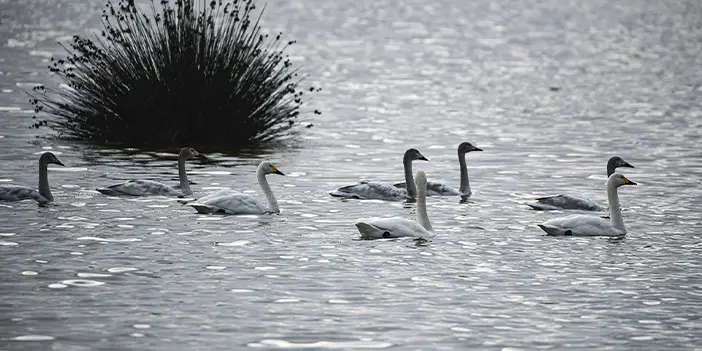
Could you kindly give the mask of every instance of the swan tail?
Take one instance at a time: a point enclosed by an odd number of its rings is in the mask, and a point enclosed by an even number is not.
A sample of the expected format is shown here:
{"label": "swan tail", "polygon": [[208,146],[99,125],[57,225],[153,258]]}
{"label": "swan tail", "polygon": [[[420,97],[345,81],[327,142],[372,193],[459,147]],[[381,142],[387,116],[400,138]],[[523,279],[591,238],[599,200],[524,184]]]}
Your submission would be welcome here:
{"label": "swan tail", "polygon": [[354,199],[363,199],[362,197],[356,194],[351,193],[342,191],[345,188],[339,188],[338,190],[329,192],[329,194],[333,197],[349,198]]}
{"label": "swan tail", "polygon": [[97,188],[96,190],[101,193],[105,195],[111,196],[115,196],[124,195],[124,194],[118,191],[116,191],[110,188]]}
{"label": "swan tail", "polygon": [[204,214],[214,214],[218,212],[218,209],[214,207],[207,205],[198,203],[191,202],[186,204],[194,208],[197,212],[197,213]]}
{"label": "swan tail", "polygon": [[527,202],[525,204],[535,210],[556,210],[563,209],[558,207],[544,203],[536,202]]}
{"label": "swan tail", "polygon": [[566,235],[573,235],[573,232],[570,230],[565,230],[561,228],[553,227],[548,226],[543,224],[537,224],[543,231],[547,233],[547,235],[557,236]]}

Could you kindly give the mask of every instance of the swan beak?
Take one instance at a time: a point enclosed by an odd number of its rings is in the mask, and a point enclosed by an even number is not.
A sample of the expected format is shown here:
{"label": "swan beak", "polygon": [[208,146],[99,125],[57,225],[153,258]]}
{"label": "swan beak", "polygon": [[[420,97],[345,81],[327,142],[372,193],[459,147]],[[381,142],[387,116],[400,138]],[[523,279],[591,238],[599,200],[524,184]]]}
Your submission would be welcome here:
{"label": "swan beak", "polygon": [[632,181],[625,177],[624,178],[624,184],[629,185],[637,185],[637,183]]}
{"label": "swan beak", "polygon": [[285,176],[285,174],[279,170],[274,166],[272,168],[274,174],[276,174],[280,175]]}
{"label": "swan beak", "polygon": [[416,159],[419,160],[429,161],[429,159],[428,159],[422,155],[420,153],[419,158]]}
{"label": "swan beak", "polygon": [[57,159],[56,158],[54,164],[61,166],[65,166],[62,162]]}
{"label": "swan beak", "polygon": [[618,166],[621,167],[635,168],[634,166],[630,164],[625,161],[623,161],[623,163]]}
{"label": "swan beak", "polygon": [[203,154],[199,153],[196,155],[199,159],[204,160],[210,160],[210,158]]}
{"label": "swan beak", "polygon": [[483,151],[483,149],[476,147],[475,147],[470,151]]}

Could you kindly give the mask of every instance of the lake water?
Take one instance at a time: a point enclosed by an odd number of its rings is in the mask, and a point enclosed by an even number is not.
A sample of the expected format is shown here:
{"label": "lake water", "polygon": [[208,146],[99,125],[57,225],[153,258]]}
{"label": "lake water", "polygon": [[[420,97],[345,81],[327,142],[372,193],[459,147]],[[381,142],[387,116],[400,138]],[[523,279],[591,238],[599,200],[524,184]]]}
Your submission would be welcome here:
{"label": "lake water", "polygon": [[[50,57],[63,54],[57,42],[97,29],[103,1],[33,0],[0,0],[0,181],[36,186],[38,153],[52,149],[66,165],[48,170],[56,205],[41,209],[29,201],[0,206],[0,350],[97,350],[120,349],[187,350],[373,348],[408,349],[477,349],[688,350],[702,347],[702,234],[700,227],[702,156],[699,145],[702,127],[702,3],[696,0],[669,1],[453,0],[361,1],[269,0],[263,26],[299,41],[289,52],[310,76],[308,81],[324,88],[307,105],[324,113],[303,115],[303,123],[313,123],[291,146],[253,154],[209,154],[216,163],[187,163],[196,195],[227,186],[261,195],[253,172],[262,158],[272,160],[287,176],[268,176],[283,212],[274,216],[205,216],[166,198],[121,199],[102,196],[93,188],[136,177],[178,183],[174,153],[147,153],[98,149],[34,138],[47,132],[28,129],[33,112],[24,91],[51,80],[45,68]],[[413,146],[431,160],[414,164],[431,178],[458,185],[459,176],[455,147],[467,140],[485,150],[467,156],[474,196],[465,204],[452,197],[430,197],[428,211],[438,235],[422,247],[409,240],[359,241],[354,219],[373,215],[414,217],[413,205],[377,201],[341,201],[326,192],[361,179],[402,181],[402,152]],[[621,170],[638,185],[619,189],[629,234],[623,239],[546,237],[535,224],[565,213],[532,211],[522,202],[553,193],[577,194],[604,202],[605,162],[617,154],[637,168]]]}

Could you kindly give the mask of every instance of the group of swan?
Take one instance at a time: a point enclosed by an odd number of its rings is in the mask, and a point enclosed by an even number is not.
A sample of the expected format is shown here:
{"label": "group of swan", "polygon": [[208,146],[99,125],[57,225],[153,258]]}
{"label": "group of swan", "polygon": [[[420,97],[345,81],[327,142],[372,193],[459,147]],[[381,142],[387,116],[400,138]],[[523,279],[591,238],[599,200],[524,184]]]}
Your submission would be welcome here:
{"label": "group of swan", "polygon": [[[460,185],[458,190],[441,182],[428,182],[424,172],[420,170],[412,178],[412,160],[429,160],[417,150],[412,148],[407,150],[403,157],[405,182],[395,184],[365,180],[353,185],[341,187],[329,195],[345,198],[416,201],[416,221],[398,217],[388,218],[375,218],[359,220],[355,225],[363,238],[371,239],[404,237],[408,236],[426,238],[435,235],[427,214],[426,196],[471,196],[471,192],[465,158],[465,153],[483,150],[465,141],[458,146],[458,154],[460,170]],[[614,170],[619,167],[635,168],[619,157],[611,157],[607,166],[608,178],[607,189],[609,221],[601,217],[578,214],[549,220],[537,225],[549,235],[598,236],[620,236],[626,234],[617,191],[617,187],[637,184]],[[193,200],[178,200],[203,214],[263,214],[280,213],[280,208],[266,178],[268,174],[285,175],[269,161],[262,161],[257,168],[257,179],[269,206],[266,206],[253,197],[233,190],[221,190]],[[153,180],[131,180],[95,190],[107,195],[150,196],[156,195],[176,197],[193,196],[185,170],[185,160],[194,157],[208,159],[193,148],[187,147],[180,150],[178,165],[181,190]],[[44,152],[39,159],[39,189],[13,185],[0,186],[0,201],[17,201],[32,199],[43,205],[54,201],[48,185],[47,164],[63,165],[52,152]],[[535,203],[526,203],[533,208],[541,210],[566,209],[575,209],[604,212],[607,208],[582,197],[562,195],[536,199]]]}

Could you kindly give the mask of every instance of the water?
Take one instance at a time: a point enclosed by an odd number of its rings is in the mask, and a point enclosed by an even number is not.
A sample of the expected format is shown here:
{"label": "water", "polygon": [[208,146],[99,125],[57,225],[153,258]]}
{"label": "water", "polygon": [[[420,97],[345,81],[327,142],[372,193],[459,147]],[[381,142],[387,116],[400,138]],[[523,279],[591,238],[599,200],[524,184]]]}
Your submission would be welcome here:
{"label": "water", "polygon": [[[701,81],[702,5],[696,1],[473,1],[269,1],[263,27],[299,40],[290,53],[311,75],[308,81],[324,88],[308,105],[322,110],[324,115],[305,114],[302,122],[315,124],[293,146],[253,155],[210,154],[216,164],[188,163],[196,194],[224,187],[258,190],[253,171],[262,158],[272,160],[287,176],[268,177],[284,212],[278,216],[202,216],[168,198],[116,199],[100,195],[92,189],[135,176],[177,183],[174,153],[129,153],[33,139],[45,132],[28,129],[32,113],[24,91],[47,80],[47,59],[62,52],[57,42],[97,28],[102,1],[0,1],[0,122],[0,180],[35,186],[38,153],[52,149],[68,167],[50,167],[49,175],[57,205],[43,209],[28,201],[0,207],[0,350],[136,349],[183,350],[374,348],[413,349],[693,349],[701,346],[702,248],[700,221],[702,158],[699,147],[702,120]],[[325,192],[363,178],[402,181],[401,153],[416,146],[431,161],[414,163],[430,177],[459,185],[455,147],[468,140],[486,151],[467,155],[474,197],[463,205],[455,198],[429,198],[429,215],[439,236],[422,247],[405,240],[359,241],[353,220],[372,215],[413,217],[413,206],[375,201],[339,201]],[[629,235],[623,240],[545,237],[535,224],[564,213],[530,211],[522,202],[562,191],[604,201],[605,162],[616,153],[637,168],[621,170],[640,185],[621,188],[620,194]]]}

